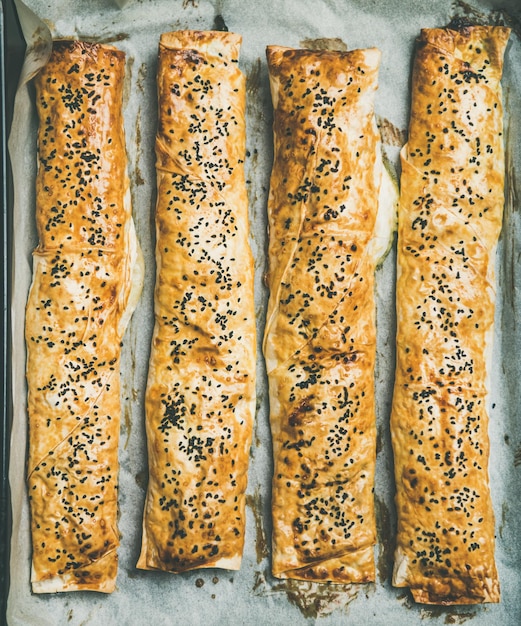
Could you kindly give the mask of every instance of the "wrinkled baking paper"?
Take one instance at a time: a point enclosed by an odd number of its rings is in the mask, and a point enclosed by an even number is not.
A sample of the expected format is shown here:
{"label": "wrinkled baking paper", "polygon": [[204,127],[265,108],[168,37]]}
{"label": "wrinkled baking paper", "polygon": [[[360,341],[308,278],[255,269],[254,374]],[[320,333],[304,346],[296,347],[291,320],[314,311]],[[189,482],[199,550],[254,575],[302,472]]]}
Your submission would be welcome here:
{"label": "wrinkled baking paper", "polygon": [[[420,3],[415,0],[290,0],[286,2],[247,0],[90,0],[25,0],[35,17],[17,0],[18,9],[30,47],[23,76],[29,77],[49,52],[50,35],[111,43],[126,51],[125,118],[134,218],[146,261],[145,289],[124,340],[119,494],[121,543],[117,590],[109,596],[86,592],[39,596],[31,594],[28,506],[24,479],[26,450],[24,308],[31,278],[31,252],[36,242],[34,219],[34,182],[36,166],[36,125],[33,87],[25,82],[19,88],[10,140],[16,195],[13,248],[13,373],[14,411],[10,471],[13,515],[8,616],[10,626],[145,624],[379,624],[455,623],[516,625],[521,623],[521,400],[518,382],[521,378],[521,275],[519,268],[521,224],[521,13],[517,0],[501,2],[480,0]],[[249,474],[246,546],[241,571],[201,570],[180,575],[136,570],[147,475],[144,427],[144,391],[153,320],[154,248],[153,219],[155,200],[154,138],[157,119],[155,76],[159,34],[174,29],[206,29],[225,26],[243,36],[240,65],[247,77],[247,159],[246,163],[251,223],[251,238],[256,270],[256,306],[259,342],[262,336],[267,295],[263,277],[266,270],[266,204],[272,156],[271,109],[265,54],[266,44],[345,49],[376,46],[383,50],[376,109],[388,160],[398,170],[398,150],[405,141],[409,106],[409,84],[414,42],[422,27],[442,27],[458,14],[485,23],[506,24],[514,28],[505,58],[504,87],[508,181],[504,228],[497,256],[498,299],[490,407],[491,478],[497,530],[497,559],[503,596],[500,605],[443,608],[414,605],[407,591],[390,587],[395,524],[391,452],[388,424],[393,381],[395,253],[394,247],[377,273],[378,358],[376,376],[378,420],[378,453],[375,495],[378,521],[377,578],[376,584],[340,586],[274,579],[270,573],[270,481],[272,469],[266,379],[260,348],[258,364],[258,406]]]}

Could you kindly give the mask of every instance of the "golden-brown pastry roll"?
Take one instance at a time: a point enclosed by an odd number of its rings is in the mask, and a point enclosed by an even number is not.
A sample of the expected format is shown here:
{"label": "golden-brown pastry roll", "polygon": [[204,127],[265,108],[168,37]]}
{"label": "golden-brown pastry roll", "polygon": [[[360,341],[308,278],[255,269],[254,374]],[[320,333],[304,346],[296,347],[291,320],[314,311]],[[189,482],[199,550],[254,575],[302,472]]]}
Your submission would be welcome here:
{"label": "golden-brown pastry roll", "polygon": [[249,242],[248,206],[244,175],[245,143],[245,79],[237,65],[241,36],[225,32],[180,31],[161,35],[158,74],[159,123],[156,144],[157,161],[156,258],[155,320],[146,397],[146,425],[149,461],[149,481],[144,514],[142,547],[138,568],[180,572],[201,567],[240,568],[245,530],[245,492],[255,406],[256,336],[253,294],[253,262]]}
{"label": "golden-brown pastry roll", "polygon": [[509,29],[500,27],[461,27],[423,30],[417,48],[412,81],[412,101],[408,142],[403,149],[399,220],[397,304],[397,362],[391,426],[394,453],[398,526],[393,585],[411,588],[414,599],[421,603],[462,604],[499,601],[500,593],[494,557],[494,519],[489,488],[488,465],[489,452],[487,402],[495,301],[494,264],[495,249],[502,223],[504,171],[500,77]]}
{"label": "golden-brown pastry roll", "polygon": [[380,54],[377,48],[344,52],[301,50],[270,46],[267,55],[274,112],[274,157],[268,205],[269,237],[269,301],[263,349],[269,378],[270,414],[274,460],[272,499],[273,541],[272,571],[276,577],[338,582],[362,582],[374,580],[375,519],[373,490],[376,455],[376,431],[374,377],[376,343],[374,281],[376,265],[390,243],[397,193],[383,165],[379,135],[375,124],[374,103]]}
{"label": "golden-brown pastry roll", "polygon": [[36,194],[36,218],[39,242],[34,252],[33,280],[26,308],[26,330],[29,436],[28,479],[32,536],[32,588],[35,593],[78,590],[113,591],[116,582],[118,537],[117,522],[118,445],[120,422],[120,349],[122,337],[141,289],[142,264],[132,220],[122,113],[122,90],[125,62],[124,53],[110,46],[69,41],[54,43],[50,60],[36,78],[36,102],[39,119]]}

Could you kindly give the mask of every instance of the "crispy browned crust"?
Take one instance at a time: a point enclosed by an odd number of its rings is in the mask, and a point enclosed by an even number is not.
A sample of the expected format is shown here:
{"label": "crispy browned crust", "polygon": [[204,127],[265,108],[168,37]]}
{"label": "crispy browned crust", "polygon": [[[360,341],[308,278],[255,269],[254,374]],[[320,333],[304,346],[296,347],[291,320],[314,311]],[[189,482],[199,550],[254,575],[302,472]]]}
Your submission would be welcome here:
{"label": "crispy browned crust", "polygon": [[130,211],[122,114],[122,90],[125,54],[109,46],[76,42],[55,42],[50,60],[36,79],[36,101],[39,118],[36,214],[39,242],[34,252],[33,281],[26,308],[26,326],[29,438],[28,479],[33,549],[32,585],[35,592],[83,590],[112,591],[116,582],[118,537],[117,520],[118,441],[120,412],[119,375],[120,345],[125,326],[137,252]]}
{"label": "crispy browned crust", "polygon": [[489,491],[488,462],[487,370],[494,315],[494,253],[502,222],[504,170],[501,91],[502,58],[509,34],[507,28],[475,26],[457,30],[435,29],[422,31],[414,65],[411,114],[408,144],[403,148],[399,229],[397,304],[398,311],[396,380],[391,421],[396,474],[398,526],[394,585],[410,587],[416,602],[452,605],[499,601],[500,595],[494,556],[494,518]]}
{"label": "crispy browned crust", "polygon": [[253,262],[249,244],[247,199],[243,167],[245,155],[245,80],[237,64],[241,37],[232,33],[183,31],[164,34],[160,41],[158,77],[159,125],[156,143],[157,162],[156,259],[155,322],[146,399],[146,421],[149,461],[149,482],[143,524],[143,542],[138,567],[176,572],[203,567],[240,568],[245,530],[245,491],[255,405],[255,319],[253,295]]}
{"label": "crispy browned crust", "polygon": [[270,46],[267,53],[274,108],[274,157],[269,196],[269,300],[264,346],[270,391],[270,415],[274,456],[272,504],[273,530],[273,574],[278,577],[341,583],[373,581],[375,576],[373,549],[375,538],[373,486],[376,451],[374,380],[375,343],[374,276],[377,261],[370,245],[375,234],[382,169],[377,157],[379,145],[373,109],[380,53],[376,49],[341,52],[299,50]]}

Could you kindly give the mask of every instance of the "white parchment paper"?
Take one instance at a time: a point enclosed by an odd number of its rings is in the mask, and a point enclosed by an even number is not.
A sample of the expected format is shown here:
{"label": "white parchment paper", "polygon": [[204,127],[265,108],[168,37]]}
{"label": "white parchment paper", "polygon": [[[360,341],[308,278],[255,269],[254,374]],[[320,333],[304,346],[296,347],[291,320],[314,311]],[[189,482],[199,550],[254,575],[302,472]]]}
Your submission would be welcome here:
{"label": "white parchment paper", "polygon": [[[416,0],[179,0],[25,0],[30,12],[18,1],[18,10],[30,48],[24,69],[26,79],[48,55],[50,37],[67,37],[111,43],[126,51],[125,119],[134,219],[146,262],[145,289],[124,340],[119,494],[121,543],[117,590],[109,596],[86,592],[40,596],[30,592],[30,544],[25,472],[26,449],[24,307],[31,279],[31,252],[37,240],[34,222],[34,181],[36,169],[36,124],[33,87],[28,82],[19,87],[10,142],[15,188],[13,248],[13,378],[14,412],[10,466],[13,518],[8,616],[10,626],[69,624],[73,625],[210,624],[418,624],[424,620],[432,624],[517,625],[521,624],[521,328],[521,274],[518,270],[521,251],[521,11],[519,0],[443,0],[421,3]],[[265,54],[265,45],[359,47],[377,46],[383,51],[376,107],[387,157],[398,170],[398,150],[405,141],[409,107],[409,82],[415,40],[421,28],[445,26],[454,16],[466,16],[480,23],[505,24],[514,28],[505,58],[504,87],[508,181],[504,226],[497,257],[498,290],[490,415],[491,458],[490,469],[497,533],[496,553],[502,589],[501,604],[472,607],[424,607],[414,604],[406,591],[390,587],[394,542],[395,520],[391,449],[388,426],[394,371],[394,330],[395,251],[394,247],[377,274],[378,361],[377,366],[378,452],[375,496],[378,522],[377,579],[375,584],[342,586],[273,579],[270,573],[270,484],[272,468],[266,378],[259,344],[257,413],[249,476],[246,547],[241,571],[201,570],[181,575],[136,570],[147,475],[144,427],[144,391],[153,321],[155,169],[154,140],[157,120],[155,74],[159,34],[176,29],[209,29],[223,23],[215,18],[220,15],[228,29],[244,36],[240,64],[247,77],[247,172],[252,242],[256,272],[256,308],[259,343],[263,333],[267,291],[262,278],[266,269],[266,206],[272,155],[271,123],[272,117]]]}

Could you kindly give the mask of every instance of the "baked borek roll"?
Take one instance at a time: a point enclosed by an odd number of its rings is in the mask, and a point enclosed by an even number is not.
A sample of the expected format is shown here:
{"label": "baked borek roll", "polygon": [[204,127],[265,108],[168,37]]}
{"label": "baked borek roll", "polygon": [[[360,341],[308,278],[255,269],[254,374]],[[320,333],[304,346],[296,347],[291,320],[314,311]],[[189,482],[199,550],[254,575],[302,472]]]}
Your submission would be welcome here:
{"label": "baked borek roll", "polygon": [[146,425],[149,461],[149,482],[144,514],[142,549],[137,567],[178,572],[203,567],[240,568],[245,528],[245,492],[255,406],[256,338],[253,292],[253,262],[249,242],[248,206],[244,175],[245,143],[245,79],[237,64],[241,37],[233,33],[182,31],[163,34],[160,41],[158,75],[159,121],[156,143],[157,169],[155,329],[153,335],[146,399]]}
{"label": "baked borek roll", "polygon": [[120,422],[120,354],[122,337],[140,292],[142,269],[132,218],[122,113],[122,91],[125,62],[124,53],[110,46],[77,42],[55,42],[49,62],[36,77],[36,102],[39,119],[36,194],[36,219],[39,242],[34,252],[33,280],[26,308],[26,329],[29,433],[28,479],[32,537],[32,588],[35,593],[78,590],[113,591],[116,581],[118,536],[117,521],[118,445]]}
{"label": "baked borek roll", "polygon": [[415,600],[422,603],[463,604],[500,601],[499,583],[494,558],[494,518],[489,488],[488,465],[489,451],[487,401],[495,303],[494,256],[501,227],[504,198],[504,163],[500,77],[509,30],[501,27],[468,27],[422,30],[413,69],[411,113],[408,142],[402,151],[402,170],[399,215],[397,309],[397,361],[391,427],[394,452],[398,524],[393,585],[410,587]]}
{"label": "baked borek roll", "polygon": [[374,580],[375,519],[373,490],[376,455],[376,433],[374,375],[376,344],[374,282],[376,265],[389,246],[396,207],[396,190],[384,168],[373,108],[380,54],[376,49],[341,52],[301,50],[270,46],[267,55],[274,112],[274,157],[268,204],[269,238],[269,300],[263,349],[269,378],[270,414],[274,461],[272,493],[273,547],[272,571],[276,577],[338,582],[362,582]]}

